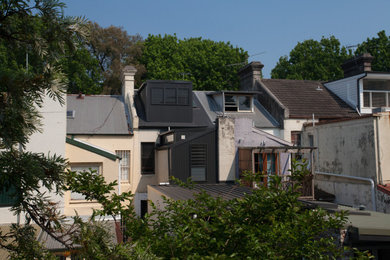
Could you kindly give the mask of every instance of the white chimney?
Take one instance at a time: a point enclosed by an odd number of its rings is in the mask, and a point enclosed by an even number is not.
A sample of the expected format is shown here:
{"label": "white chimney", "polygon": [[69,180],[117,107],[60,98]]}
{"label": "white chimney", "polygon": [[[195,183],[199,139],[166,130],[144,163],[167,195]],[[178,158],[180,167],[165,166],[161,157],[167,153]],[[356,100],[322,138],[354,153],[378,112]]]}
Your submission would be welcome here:
{"label": "white chimney", "polygon": [[134,94],[134,77],[137,71],[137,69],[133,66],[126,66],[122,71],[122,79],[121,77],[122,83],[122,95],[124,98],[126,104],[129,104],[129,99],[130,101]]}

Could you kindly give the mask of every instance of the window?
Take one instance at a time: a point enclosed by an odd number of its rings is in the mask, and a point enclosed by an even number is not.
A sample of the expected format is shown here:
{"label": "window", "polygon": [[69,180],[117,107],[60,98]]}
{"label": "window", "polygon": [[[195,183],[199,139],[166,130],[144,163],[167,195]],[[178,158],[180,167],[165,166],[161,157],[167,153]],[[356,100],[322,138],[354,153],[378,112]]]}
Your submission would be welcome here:
{"label": "window", "polygon": [[164,90],[164,103],[167,104],[176,104],[177,102],[176,97],[177,99],[176,93],[176,89],[174,88],[167,88],[165,89]]}
{"label": "window", "polygon": [[166,104],[171,105],[188,105],[189,103],[189,90],[186,88],[152,88],[151,91],[151,104],[156,105],[162,105]]}
{"label": "window", "polygon": [[151,103],[154,104],[164,104],[164,89],[162,88],[152,88],[151,91]]}
{"label": "window", "polygon": [[291,134],[291,142],[292,142],[294,146],[301,146],[301,132],[299,131],[292,131]]}
{"label": "window", "polygon": [[252,112],[252,98],[251,96],[241,95],[237,95],[225,94],[225,103],[224,105],[225,111],[237,112]]}
{"label": "window", "polygon": [[191,159],[191,177],[193,181],[206,181],[206,177],[207,157],[207,148],[206,144],[193,144],[190,149],[191,149],[190,153]]}
{"label": "window", "polygon": [[120,171],[120,175],[121,181],[127,182],[129,181],[130,169],[130,151],[128,150],[118,150],[117,152],[116,150],[116,155],[122,158],[120,161],[120,167],[119,165]]}
{"label": "window", "polygon": [[[278,174],[278,154],[274,153],[255,153],[254,156],[254,171],[262,173],[263,172],[267,175],[273,175]],[[266,185],[268,181],[268,177],[264,177],[263,180],[264,184]]]}
{"label": "window", "polygon": [[382,80],[364,79],[363,82],[363,106],[372,108],[379,107],[390,107],[390,97],[389,99],[390,91],[390,80]]}
{"label": "window", "polygon": [[67,110],[67,118],[70,119],[74,119],[75,117],[75,110]]}
{"label": "window", "polygon": [[7,206],[11,206],[15,204],[18,198],[15,187],[8,184],[3,187],[0,192],[0,207]]}
{"label": "window", "polygon": [[141,143],[141,174],[154,174],[155,168],[155,144],[153,143]]}
{"label": "window", "polygon": [[143,219],[148,212],[148,200],[142,200],[141,199],[140,204],[141,208],[140,206],[141,212],[140,212],[141,214],[141,218]]}
{"label": "window", "polygon": [[312,147],[314,146],[314,139],[313,135],[308,134],[310,135],[308,135],[309,141],[309,146]]}
{"label": "window", "polygon": [[[99,165],[95,164],[91,164],[89,165],[71,165],[71,171],[80,172],[91,171],[89,170],[94,171],[95,174],[100,174],[100,169]],[[79,193],[75,192],[71,192],[71,200],[85,200],[85,196]]]}
{"label": "window", "polygon": [[177,101],[179,105],[188,105],[189,101],[189,93],[188,89],[180,88],[178,90],[178,99]]}

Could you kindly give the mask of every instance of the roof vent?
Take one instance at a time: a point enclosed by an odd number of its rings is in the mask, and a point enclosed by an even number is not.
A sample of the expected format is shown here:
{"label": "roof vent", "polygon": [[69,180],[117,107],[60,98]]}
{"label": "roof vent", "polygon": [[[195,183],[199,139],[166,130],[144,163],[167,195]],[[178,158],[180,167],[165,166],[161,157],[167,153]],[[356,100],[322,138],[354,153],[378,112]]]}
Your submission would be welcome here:
{"label": "roof vent", "polygon": [[318,91],[322,91],[323,89],[318,85],[316,89]]}

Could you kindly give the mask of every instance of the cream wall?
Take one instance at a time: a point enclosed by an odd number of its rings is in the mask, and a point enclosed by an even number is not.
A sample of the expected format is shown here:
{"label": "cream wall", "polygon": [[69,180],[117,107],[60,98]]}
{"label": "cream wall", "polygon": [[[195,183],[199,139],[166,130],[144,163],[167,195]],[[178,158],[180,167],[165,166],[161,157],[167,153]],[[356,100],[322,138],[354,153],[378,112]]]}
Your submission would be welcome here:
{"label": "cream wall", "polygon": [[[303,131],[303,126],[305,123],[309,123],[312,124],[313,120],[311,119],[285,119],[284,121],[284,125],[283,136],[280,137],[289,142],[291,142],[291,132],[294,131]],[[317,121],[319,120],[315,119],[315,123],[319,122]]]}
{"label": "cream wall", "polygon": [[[85,150],[70,144],[66,144],[66,157],[69,161],[70,165],[76,165],[96,164],[100,165],[101,172],[108,183],[119,179],[119,161],[118,159],[114,161],[98,154]],[[132,187],[131,177],[133,172],[132,158],[134,153],[132,149],[133,145],[133,140],[132,136],[119,136],[91,135],[73,136],[78,140],[82,141],[115,154],[115,150],[130,150],[130,162],[129,181],[121,181],[120,186],[120,191],[125,192],[130,191]],[[75,209],[79,215],[90,215],[93,208],[97,209],[100,206],[96,203],[82,201],[70,201],[70,192],[65,193],[65,215],[70,216],[75,214]],[[118,186],[115,191],[119,193]]]}

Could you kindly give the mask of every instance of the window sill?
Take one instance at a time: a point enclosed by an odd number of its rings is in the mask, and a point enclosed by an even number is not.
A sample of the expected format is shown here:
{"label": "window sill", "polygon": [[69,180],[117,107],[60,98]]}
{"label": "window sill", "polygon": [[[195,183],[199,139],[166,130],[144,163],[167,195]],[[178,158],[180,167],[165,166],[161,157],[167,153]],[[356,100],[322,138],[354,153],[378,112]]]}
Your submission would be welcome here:
{"label": "window sill", "polygon": [[71,200],[70,199],[69,204],[97,204],[98,202],[99,201],[93,200],[94,201],[84,200]]}

